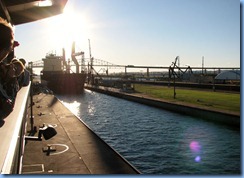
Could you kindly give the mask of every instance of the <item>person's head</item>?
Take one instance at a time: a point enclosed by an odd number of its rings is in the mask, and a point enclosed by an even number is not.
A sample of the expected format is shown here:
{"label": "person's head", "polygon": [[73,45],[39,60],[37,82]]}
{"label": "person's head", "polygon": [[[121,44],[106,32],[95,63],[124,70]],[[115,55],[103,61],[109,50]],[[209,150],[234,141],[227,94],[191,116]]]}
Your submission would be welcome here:
{"label": "person's head", "polygon": [[23,64],[19,61],[15,61],[10,64],[12,64],[14,69],[15,69],[15,71],[14,75],[17,77],[21,75],[24,71],[24,67],[25,68]]}
{"label": "person's head", "polygon": [[3,74],[2,78],[3,76],[6,80],[20,76],[24,71],[24,67],[22,63],[19,61],[15,61],[9,64],[1,65],[1,69],[3,73]]}
{"label": "person's head", "polygon": [[12,63],[16,61],[20,61],[18,59],[14,58],[9,62]]}
{"label": "person's head", "polygon": [[0,62],[7,57],[9,53],[13,50],[14,38],[13,28],[7,21],[0,17]]}
{"label": "person's head", "polygon": [[25,59],[21,58],[20,57],[19,61],[22,62],[22,63],[25,67],[26,62]]}

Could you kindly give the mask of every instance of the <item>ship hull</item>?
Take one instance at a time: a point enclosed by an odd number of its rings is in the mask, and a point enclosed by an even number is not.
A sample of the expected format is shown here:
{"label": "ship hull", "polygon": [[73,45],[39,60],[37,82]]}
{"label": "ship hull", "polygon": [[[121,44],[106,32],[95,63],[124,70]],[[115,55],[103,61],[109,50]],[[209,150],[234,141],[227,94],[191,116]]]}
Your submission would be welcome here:
{"label": "ship hull", "polygon": [[84,85],[86,78],[86,74],[84,73],[66,73],[48,72],[43,72],[43,74],[41,77],[42,82],[45,81],[47,85],[47,87],[57,94],[79,94],[83,92],[84,90]]}

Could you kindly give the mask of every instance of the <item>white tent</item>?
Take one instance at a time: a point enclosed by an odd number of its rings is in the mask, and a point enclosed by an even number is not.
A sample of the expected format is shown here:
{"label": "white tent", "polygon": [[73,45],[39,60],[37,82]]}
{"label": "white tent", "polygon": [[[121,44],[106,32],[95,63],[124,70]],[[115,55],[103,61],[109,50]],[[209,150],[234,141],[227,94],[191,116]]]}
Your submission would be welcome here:
{"label": "white tent", "polygon": [[230,71],[226,71],[222,72],[215,77],[215,79],[220,80],[240,80],[240,71],[238,70],[239,71],[232,70]]}

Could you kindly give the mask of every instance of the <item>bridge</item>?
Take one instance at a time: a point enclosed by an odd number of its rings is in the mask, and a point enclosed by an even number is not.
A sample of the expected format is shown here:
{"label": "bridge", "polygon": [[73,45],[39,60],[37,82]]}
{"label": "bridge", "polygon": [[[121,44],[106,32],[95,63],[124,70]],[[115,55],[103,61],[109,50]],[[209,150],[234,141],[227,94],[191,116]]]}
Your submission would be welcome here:
{"label": "bridge", "polygon": [[[194,73],[204,75],[216,75],[220,73],[225,70],[240,70],[240,67],[200,67],[184,66],[182,67],[176,64],[179,59],[178,55],[173,63],[168,66],[153,66],[131,65],[121,65],[112,63],[105,60],[92,57],[88,58],[81,57],[77,59],[77,61],[82,70],[88,73],[100,76],[118,77],[118,75],[126,76],[131,75],[149,78],[155,76],[163,78],[174,78],[172,77],[180,78],[184,75],[190,75]],[[29,63],[29,68],[43,68],[43,63],[42,59],[37,61]],[[74,68],[77,65],[71,59],[69,62],[70,66]]]}

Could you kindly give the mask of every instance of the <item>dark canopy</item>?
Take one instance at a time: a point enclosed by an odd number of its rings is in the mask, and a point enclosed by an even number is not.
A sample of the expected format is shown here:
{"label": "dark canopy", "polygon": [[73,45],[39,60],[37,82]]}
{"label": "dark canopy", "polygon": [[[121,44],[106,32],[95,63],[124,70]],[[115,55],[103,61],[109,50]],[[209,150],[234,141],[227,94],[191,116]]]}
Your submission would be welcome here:
{"label": "dark canopy", "polygon": [[56,15],[62,13],[65,6],[68,0],[1,0],[0,3],[0,16],[4,18],[14,25],[18,25],[20,24],[32,22],[38,20]]}

